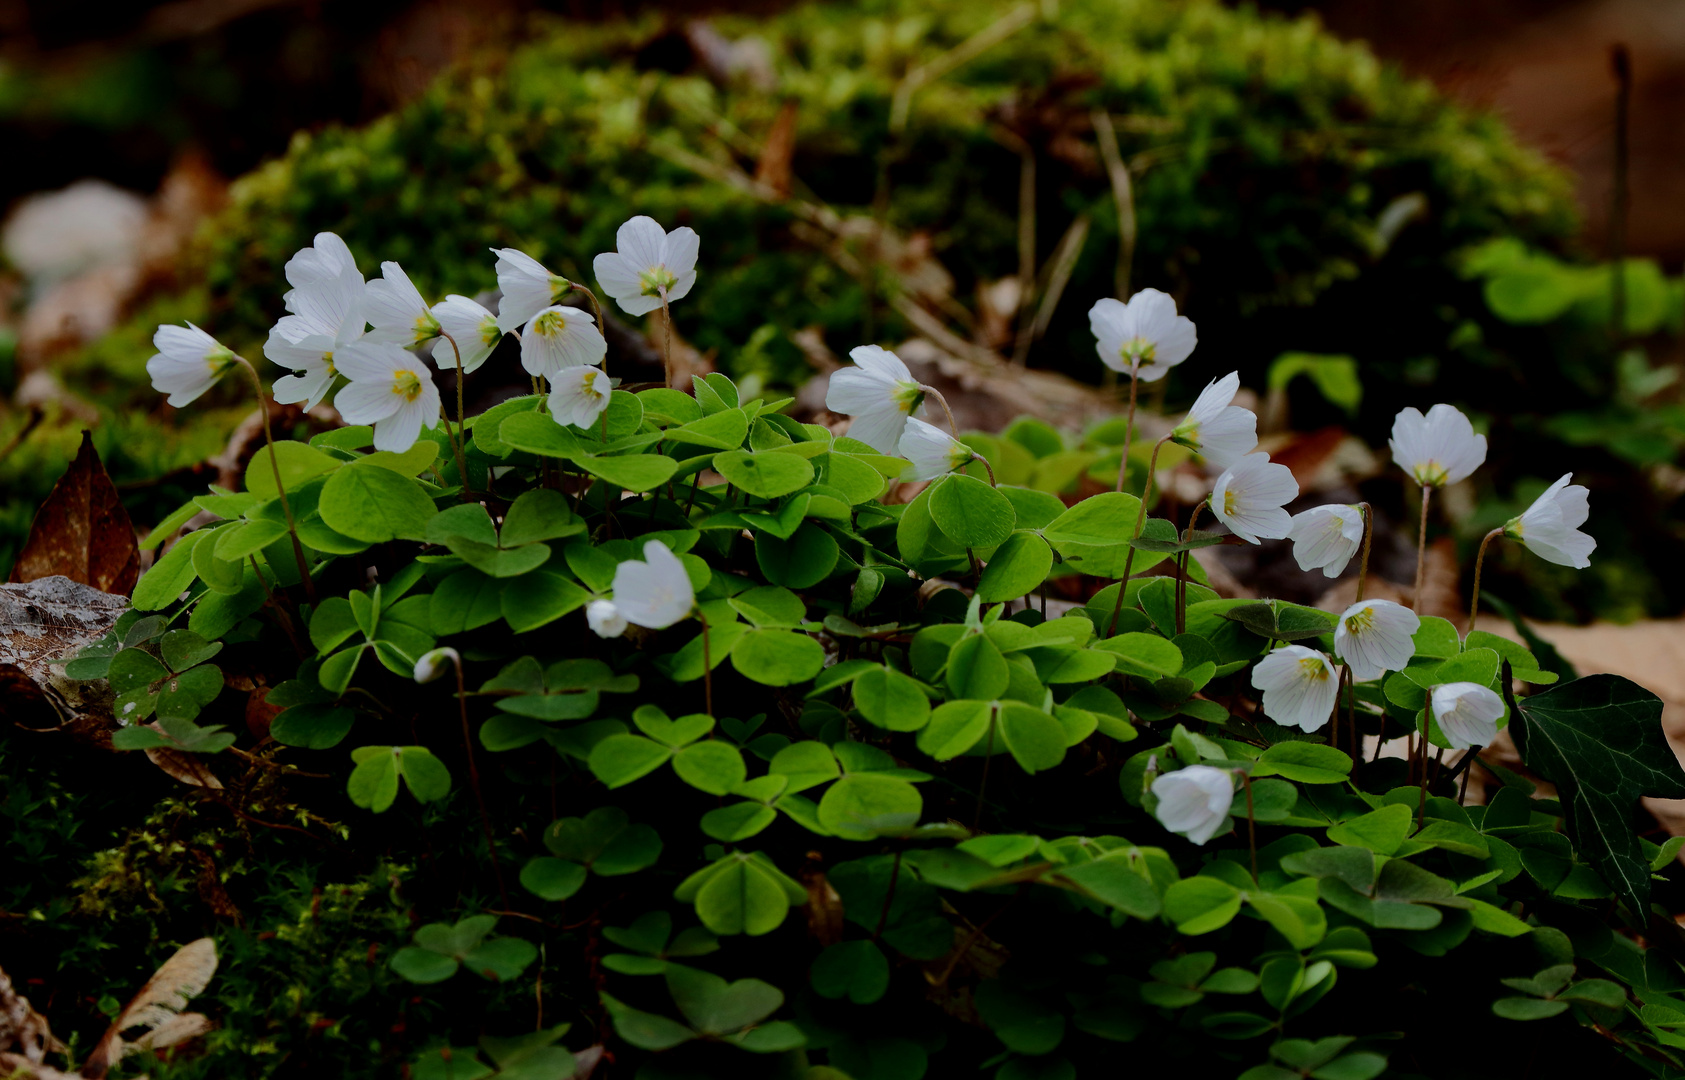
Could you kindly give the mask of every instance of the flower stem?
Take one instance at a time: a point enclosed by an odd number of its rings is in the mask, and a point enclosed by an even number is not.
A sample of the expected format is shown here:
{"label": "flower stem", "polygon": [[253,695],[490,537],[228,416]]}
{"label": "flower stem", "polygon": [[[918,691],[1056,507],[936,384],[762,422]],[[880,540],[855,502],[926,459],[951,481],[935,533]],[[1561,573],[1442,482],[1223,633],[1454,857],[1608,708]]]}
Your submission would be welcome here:
{"label": "flower stem", "polygon": [[979,786],[972,830],[974,834],[980,831],[980,827],[989,769],[992,758],[996,724],[999,703],[995,702],[989,705],[990,716],[984,760]]}
{"label": "flower stem", "polygon": [[1420,616],[1425,567],[1425,550],[1429,505],[1432,486],[1422,485],[1421,513],[1419,529],[1417,566],[1413,596],[1412,610]]}
{"label": "flower stem", "polygon": [[[1185,621],[1187,565],[1191,558],[1191,551],[1185,550],[1180,553],[1180,563],[1176,589],[1176,617],[1175,628],[1178,635],[1185,633]],[[1209,500],[1202,500],[1193,509],[1183,539],[1184,544],[1189,541],[1201,511],[1207,506]]]}
{"label": "flower stem", "polygon": [[[1137,402],[1138,386],[1138,364],[1131,364],[1131,379],[1125,437],[1123,444],[1119,475],[1115,491],[1122,492],[1125,482],[1131,446]],[[1149,474],[1149,484],[1151,479]]]}
{"label": "flower stem", "polygon": [[672,389],[673,381],[673,376],[671,355],[672,343],[672,323],[669,304],[666,290],[664,286],[660,291],[660,297],[662,308],[665,331],[664,354],[664,367],[666,386]]}
{"label": "flower stem", "polygon": [[248,373],[257,396],[274,479],[303,585],[308,599],[313,606],[316,602],[316,593],[281,477],[271,426],[268,397],[263,388],[260,378],[252,365],[242,357],[236,356],[236,360]]}
{"label": "flower stem", "polygon": [[1494,539],[1502,536],[1505,530],[1501,527],[1492,530],[1484,536],[1479,546],[1475,566],[1469,618],[1464,637],[1473,631],[1478,612],[1480,597],[1480,586],[1484,560],[1488,544]]}
{"label": "flower stem", "polygon": [[[457,423],[455,437],[451,440],[453,449],[457,462],[464,500],[469,497],[470,489],[465,453],[464,401],[465,395],[465,375],[459,348],[452,335],[441,330],[439,335],[451,344],[455,358],[456,375]],[[447,420],[446,428],[449,435],[450,429]]]}
{"label": "flower stem", "polygon": [[1144,487],[1130,549],[1126,554],[1126,561],[1123,575],[1119,580],[1120,588],[1110,623],[1108,636],[1115,635],[1117,621],[1120,615],[1124,594],[1132,567],[1135,550],[1133,541],[1140,538],[1143,532],[1147,506],[1156,472],[1156,461],[1160,450],[1165,442],[1170,441],[1171,435],[1165,435],[1156,442],[1151,454],[1147,476]]}
{"label": "flower stem", "polygon": [[712,694],[710,636],[709,624],[699,605],[696,609],[696,614],[702,626],[702,647],[704,663],[705,709],[708,716],[713,717]]}
{"label": "flower stem", "polygon": [[603,328],[603,314],[600,303],[593,290],[587,286],[577,282],[568,281],[569,287],[573,290],[583,293],[589,302],[597,323],[600,333]]}
{"label": "flower stem", "polygon": [[921,384],[920,389],[925,393],[935,398],[941,406],[946,417],[953,437],[958,440],[959,434],[956,422],[950,407],[944,396],[932,386]]}
{"label": "flower stem", "polygon": [[998,487],[995,475],[989,462],[983,455],[973,452],[973,460],[983,464],[988,475],[989,481],[991,487]]}
{"label": "flower stem", "polygon": [[478,774],[467,713],[465,682],[461,658],[451,650],[450,654],[455,668],[461,724],[468,764],[470,783],[476,798],[478,809],[503,907],[506,911],[511,908],[504,883],[494,837]]}
{"label": "flower stem", "polygon": [[1373,509],[1368,502],[1360,502],[1359,507],[1364,523],[1364,530],[1360,558],[1360,570],[1355,601],[1359,602],[1363,600],[1367,577],[1367,571],[1373,534]]}
{"label": "flower stem", "polygon": [[1257,851],[1253,793],[1249,774],[1242,772],[1241,777],[1246,797],[1247,805],[1248,837],[1252,876],[1255,883],[1258,879]]}

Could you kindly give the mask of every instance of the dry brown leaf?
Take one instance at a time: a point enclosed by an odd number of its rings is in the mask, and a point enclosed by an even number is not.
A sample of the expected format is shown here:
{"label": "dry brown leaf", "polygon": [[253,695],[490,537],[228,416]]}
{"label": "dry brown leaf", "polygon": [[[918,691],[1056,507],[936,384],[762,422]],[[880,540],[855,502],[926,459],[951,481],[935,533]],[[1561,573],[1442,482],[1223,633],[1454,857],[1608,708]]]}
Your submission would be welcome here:
{"label": "dry brown leaf", "polygon": [[0,969],[0,1050],[16,1049],[17,1053],[11,1056],[20,1056],[32,1065],[40,1065],[46,1052],[63,1050],[63,1046],[51,1033],[47,1020],[32,1008],[27,998],[16,992],[8,976]]}
{"label": "dry brown leaf", "polygon": [[[209,1030],[209,1023],[202,1015],[181,1013],[187,1002],[204,991],[216,971],[218,962],[212,938],[201,938],[182,947],[160,967],[111,1024],[84,1064],[80,1075],[85,1078],[100,1078],[127,1053],[144,1048],[160,1049]],[[146,1029],[133,1039],[126,1039],[123,1033],[136,1028]]]}
{"label": "dry brown leaf", "polygon": [[[0,1052],[0,1076],[4,1076],[7,1080],[79,1080],[81,1074],[63,1072],[48,1066],[30,1061],[22,1055],[6,1052]],[[135,1080],[145,1080],[144,1076]]]}
{"label": "dry brown leaf", "polygon": [[[224,786],[206,764],[200,755],[166,748],[148,748],[144,752],[154,764],[173,778],[188,785],[217,790],[221,790]],[[156,722],[144,725],[164,735],[163,730]]]}
{"label": "dry brown leaf", "polygon": [[37,513],[28,539],[13,568],[11,582],[23,583],[60,575],[115,595],[129,596],[138,578],[140,561],[133,525],[92,444],[91,435],[84,430],[78,454]]}

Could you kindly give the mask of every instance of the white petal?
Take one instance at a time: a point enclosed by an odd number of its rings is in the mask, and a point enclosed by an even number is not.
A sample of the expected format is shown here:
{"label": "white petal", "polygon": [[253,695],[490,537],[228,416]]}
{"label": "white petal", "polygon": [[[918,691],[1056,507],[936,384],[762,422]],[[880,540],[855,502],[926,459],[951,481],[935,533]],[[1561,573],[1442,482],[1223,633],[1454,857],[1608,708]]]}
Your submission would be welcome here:
{"label": "white petal", "polygon": [[662,261],[662,248],[667,235],[658,223],[648,216],[640,215],[627,220],[617,231],[617,250],[630,264],[635,272],[643,272],[660,265]]}
{"label": "white petal", "polygon": [[[694,272],[699,252],[699,235],[690,227],[681,227],[666,235],[661,248],[660,260],[671,274],[681,279]],[[677,291],[675,287],[672,298],[677,298]]]}
{"label": "white petal", "polygon": [[341,389],[335,397],[334,406],[344,420],[352,424],[367,424],[382,421],[396,413],[402,403],[400,398],[392,392],[390,383],[384,386],[369,382],[352,382]]}
{"label": "white petal", "polygon": [[895,353],[875,345],[857,346],[849,352],[850,357],[859,368],[890,385],[899,382],[916,382],[911,372]]}

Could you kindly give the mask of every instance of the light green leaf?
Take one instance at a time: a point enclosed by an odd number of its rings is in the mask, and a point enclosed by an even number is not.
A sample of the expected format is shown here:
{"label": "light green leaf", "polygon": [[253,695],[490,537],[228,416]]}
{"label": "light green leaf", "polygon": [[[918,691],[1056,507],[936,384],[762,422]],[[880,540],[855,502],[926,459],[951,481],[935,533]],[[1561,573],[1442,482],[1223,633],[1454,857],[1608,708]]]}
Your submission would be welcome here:
{"label": "light green leaf", "polygon": [[433,502],[417,482],[386,468],[342,468],[330,476],[323,488],[318,506],[324,523],[342,535],[372,543],[401,539],[421,540],[425,538],[428,521],[437,512]]}
{"label": "light green leaf", "polygon": [[1045,540],[1033,532],[1017,531],[1001,544],[990,559],[977,586],[976,594],[987,604],[1015,599],[1032,591],[1044,582],[1052,566],[1053,555]]}
{"label": "light green leaf", "polygon": [[964,547],[977,549],[994,547],[1004,542],[1011,534],[1016,523],[1016,514],[1010,501],[986,483],[963,474],[953,474],[932,487],[928,508],[932,520],[947,538]]}

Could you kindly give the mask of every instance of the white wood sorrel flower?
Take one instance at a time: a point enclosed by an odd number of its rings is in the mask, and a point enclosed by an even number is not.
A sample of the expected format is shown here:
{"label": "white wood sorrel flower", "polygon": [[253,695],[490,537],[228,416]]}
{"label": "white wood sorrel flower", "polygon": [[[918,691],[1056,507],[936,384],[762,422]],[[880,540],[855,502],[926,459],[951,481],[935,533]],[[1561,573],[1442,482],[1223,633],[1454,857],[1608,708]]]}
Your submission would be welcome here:
{"label": "white wood sorrel flower", "polygon": [[189,323],[185,326],[159,325],[153,339],[154,347],[160,351],[145,363],[153,388],[167,395],[170,406],[181,407],[191,403],[208,390],[238,361],[234,353],[200,328]]}
{"label": "white wood sorrel flower", "polygon": [[571,281],[553,273],[532,257],[514,248],[492,249],[497,258],[495,269],[501,297],[497,322],[502,332],[510,332],[521,326],[543,309],[560,304],[571,289]]}
{"label": "white wood sorrel flower", "polygon": [[1425,417],[1415,407],[1408,407],[1397,413],[1389,442],[1394,461],[1424,487],[1442,487],[1463,480],[1485,461],[1488,443],[1484,436],[1475,434],[1468,418],[1453,406],[1441,403],[1433,406]]}
{"label": "white wood sorrel flower", "polygon": [[1191,354],[1198,342],[1194,322],[1177,314],[1174,300],[1167,294],[1151,288],[1135,293],[1127,304],[1114,298],[1104,298],[1097,301],[1089,312],[1091,330],[1097,339],[1096,351],[1106,366],[1144,381],[1156,381]]}
{"label": "white wood sorrel flower", "polygon": [[436,340],[440,329],[439,321],[398,262],[387,261],[382,263],[382,278],[368,280],[365,292],[368,322],[374,327],[367,336],[368,341],[396,344],[408,349],[417,348]]}
{"label": "white wood sorrel flower", "polygon": [[1403,670],[1414,654],[1413,636],[1420,627],[1420,618],[1411,610],[1393,602],[1382,600],[1365,600],[1352,605],[1341,614],[1334,635],[1336,653],[1351,668],[1353,679],[1359,682],[1374,681],[1389,671]]}
{"label": "white wood sorrel flower", "polygon": [[1196,400],[1185,419],[1171,431],[1171,440],[1195,452],[1222,468],[1230,467],[1255,448],[1257,417],[1252,411],[1230,404],[1239,388],[1238,371],[1209,384]]}
{"label": "white wood sorrel flower", "polygon": [[431,354],[436,367],[443,371],[455,371],[459,350],[463,374],[471,373],[483,364],[502,338],[503,332],[496,317],[482,305],[467,296],[452,294],[430,309],[443,334],[449,334],[450,341],[441,335],[434,341]]}
{"label": "white wood sorrel flower", "polygon": [[1298,728],[1308,732],[1317,730],[1329,721],[1336,697],[1338,680],[1333,665],[1324,653],[1303,646],[1288,644],[1270,653],[1255,666],[1251,679],[1252,686],[1263,691],[1262,706],[1265,715],[1282,726]]}
{"label": "white wood sorrel flower", "polygon": [[441,417],[441,399],[427,366],[417,357],[395,344],[363,341],[346,346],[338,355],[337,367],[352,381],[337,393],[334,404],[348,424],[373,424],[375,449],[402,452],[414,445],[423,427],[436,427]]}
{"label": "white wood sorrel flower", "polygon": [[601,638],[615,638],[622,635],[629,624],[613,601],[602,599],[595,599],[588,604],[586,613],[589,628]]}
{"label": "white wood sorrel flower", "polygon": [[1181,834],[1196,845],[1204,845],[1227,823],[1234,792],[1233,777],[1228,771],[1205,765],[1194,765],[1159,776],[1150,788],[1158,800],[1154,815],[1167,830]]}
{"label": "white wood sorrel flower", "polygon": [[365,328],[366,286],[349,250],[336,233],[317,233],[312,246],[299,250],[286,265],[285,274],[294,287],[283,299],[289,314],[280,318],[271,330],[263,349],[266,359],[293,372],[274,381],[273,396],[278,403],[303,403],[306,409],[313,408],[325,397],[338,373],[334,364],[334,353],[363,336]]}
{"label": "white wood sorrel flower", "polygon": [[596,255],[593,264],[595,275],[607,294],[629,315],[640,316],[661,308],[664,300],[669,302],[684,298],[695,284],[699,238],[694,230],[684,226],[668,234],[651,218],[639,215],[622,224],[617,233],[617,251]]}
{"label": "white wood sorrel flower", "polygon": [[905,482],[933,480],[964,467],[973,459],[974,453],[970,448],[932,425],[916,419],[908,419],[898,445],[900,455],[911,462],[899,478]]}
{"label": "white wood sorrel flower", "polygon": [[895,454],[909,418],[922,404],[926,392],[895,353],[875,345],[855,347],[849,354],[856,367],[838,369],[830,377],[826,395],[826,409],[853,417],[847,435],[885,454]]}
{"label": "white wood sorrel flower", "polygon": [[1503,535],[1519,542],[1547,561],[1575,568],[1589,567],[1589,556],[1596,547],[1596,539],[1579,529],[1589,517],[1588,489],[1580,485],[1570,485],[1571,473],[1563,476],[1553,484],[1522,514],[1506,523]]}
{"label": "white wood sorrel flower", "polygon": [[695,606],[694,589],[682,562],[668,547],[655,539],[644,544],[645,561],[631,560],[621,562],[616,570],[613,582],[613,604],[619,617],[632,624],[651,629],[664,629],[689,615]]}
{"label": "white wood sorrel flower", "polygon": [[1364,531],[1363,515],[1360,507],[1344,504],[1328,504],[1293,515],[1286,537],[1293,542],[1293,554],[1301,570],[1308,572],[1319,567],[1327,578],[1337,578],[1360,547]]}
{"label": "white wood sorrel flower", "polygon": [[1496,692],[1485,686],[1470,682],[1456,682],[1436,686],[1431,693],[1431,705],[1435,719],[1453,749],[1467,749],[1491,744],[1497,733],[1497,722],[1505,712],[1504,702]]}
{"label": "white wood sorrel flower", "polygon": [[579,365],[560,370],[551,376],[551,389],[548,400],[551,415],[558,423],[574,425],[581,428],[590,428],[607,408],[610,402],[612,389],[609,378],[602,369],[591,365]]}
{"label": "white wood sorrel flower", "polygon": [[600,363],[606,355],[607,345],[591,314],[582,309],[557,305],[542,310],[529,321],[521,335],[521,364],[529,374],[550,379],[567,368]]}
{"label": "white wood sorrel flower", "polygon": [[1298,495],[1298,485],[1287,467],[1271,462],[1266,453],[1258,452],[1246,455],[1220,475],[1213,488],[1209,504],[1216,517],[1236,535],[1256,545],[1262,539],[1278,539],[1287,536],[1292,520],[1282,506]]}

